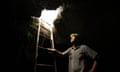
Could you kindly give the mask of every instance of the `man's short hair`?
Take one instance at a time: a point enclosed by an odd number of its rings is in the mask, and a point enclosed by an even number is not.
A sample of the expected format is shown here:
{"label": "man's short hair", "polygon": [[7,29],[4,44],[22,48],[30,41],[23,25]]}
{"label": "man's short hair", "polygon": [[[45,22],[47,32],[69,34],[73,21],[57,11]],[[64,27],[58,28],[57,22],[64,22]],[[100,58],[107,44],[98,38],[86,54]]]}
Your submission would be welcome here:
{"label": "man's short hair", "polygon": [[72,33],[71,32],[70,37],[74,37],[75,36],[76,37],[80,35],[77,33]]}

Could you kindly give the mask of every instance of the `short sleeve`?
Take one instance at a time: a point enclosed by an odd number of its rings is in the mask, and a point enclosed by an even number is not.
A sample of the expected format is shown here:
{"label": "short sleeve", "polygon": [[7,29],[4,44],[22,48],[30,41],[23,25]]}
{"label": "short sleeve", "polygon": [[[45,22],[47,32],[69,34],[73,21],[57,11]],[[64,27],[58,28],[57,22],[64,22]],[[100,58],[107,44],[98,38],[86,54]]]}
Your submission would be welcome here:
{"label": "short sleeve", "polygon": [[98,54],[96,51],[85,45],[83,46],[84,48],[85,54],[92,58],[92,59],[96,59],[95,58]]}

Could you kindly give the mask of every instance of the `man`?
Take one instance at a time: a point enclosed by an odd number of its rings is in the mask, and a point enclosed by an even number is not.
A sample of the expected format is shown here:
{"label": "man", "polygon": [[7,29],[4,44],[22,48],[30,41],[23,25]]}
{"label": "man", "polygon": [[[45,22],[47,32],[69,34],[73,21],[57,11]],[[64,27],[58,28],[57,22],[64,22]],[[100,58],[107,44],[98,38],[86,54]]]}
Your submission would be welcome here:
{"label": "man", "polygon": [[[70,39],[71,37],[70,41],[72,45],[71,47],[66,50],[67,51],[62,52],[56,49],[52,48],[48,48],[48,50],[57,52],[58,53],[62,55],[68,54],[69,58],[69,72],[94,72],[97,62],[96,61],[96,56],[99,54],[97,52],[90,48],[86,45],[80,44],[78,46],[79,41],[78,43],[79,38],[78,40],[79,36],[79,34],[75,33],[71,33],[73,34],[70,34]],[[86,64],[87,62],[85,61],[89,61],[85,59],[88,59],[85,57],[89,57],[92,61],[93,60],[92,64],[90,68],[91,69],[86,68]]]}

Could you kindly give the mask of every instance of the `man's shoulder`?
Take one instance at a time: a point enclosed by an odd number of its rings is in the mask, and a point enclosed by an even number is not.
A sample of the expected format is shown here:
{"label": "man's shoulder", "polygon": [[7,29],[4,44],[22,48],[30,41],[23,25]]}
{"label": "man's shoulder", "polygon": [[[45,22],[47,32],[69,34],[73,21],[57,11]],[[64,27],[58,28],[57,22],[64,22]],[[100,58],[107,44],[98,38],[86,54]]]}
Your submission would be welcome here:
{"label": "man's shoulder", "polygon": [[69,49],[70,51],[73,47],[72,46],[67,49],[68,50]]}
{"label": "man's shoulder", "polygon": [[78,47],[84,48],[89,47],[87,45],[83,44]]}

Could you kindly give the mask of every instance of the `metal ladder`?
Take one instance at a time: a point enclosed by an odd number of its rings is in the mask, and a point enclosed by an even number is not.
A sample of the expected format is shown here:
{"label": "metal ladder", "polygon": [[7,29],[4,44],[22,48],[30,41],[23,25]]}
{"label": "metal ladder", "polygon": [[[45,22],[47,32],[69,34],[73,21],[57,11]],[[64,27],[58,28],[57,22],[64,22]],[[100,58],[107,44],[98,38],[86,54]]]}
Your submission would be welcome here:
{"label": "metal ladder", "polygon": [[[39,26],[38,25],[37,40],[36,40],[36,50],[35,50],[35,64],[34,64],[34,72],[42,72],[42,69],[46,70],[47,68],[44,67],[47,67],[54,69],[52,72],[57,72],[57,66],[56,66],[56,58],[55,58],[55,55],[53,53],[52,56],[53,56],[53,65],[49,65],[49,64],[40,64],[38,63],[38,58],[39,58],[39,39],[40,39],[40,31],[41,29],[40,28],[42,27],[40,26],[41,24],[39,24]],[[51,37],[51,48],[54,48],[53,32],[52,31],[50,36]],[[41,70],[38,70],[38,67],[41,67]],[[45,49],[44,47],[43,49]],[[45,72],[44,70],[43,72]],[[48,53],[49,54],[49,53]],[[50,69],[49,69],[50,70]],[[50,71],[49,72],[50,72]]]}

